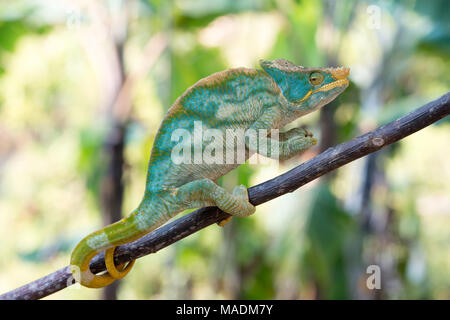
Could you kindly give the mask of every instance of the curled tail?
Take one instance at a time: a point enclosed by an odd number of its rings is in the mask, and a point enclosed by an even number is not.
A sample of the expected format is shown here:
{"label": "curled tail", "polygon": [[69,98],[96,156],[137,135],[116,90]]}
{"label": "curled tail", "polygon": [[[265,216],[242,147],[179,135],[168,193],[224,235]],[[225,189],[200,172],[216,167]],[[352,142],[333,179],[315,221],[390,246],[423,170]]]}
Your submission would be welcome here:
{"label": "curled tail", "polygon": [[[113,260],[115,247],[136,240],[161,225],[163,221],[152,219],[152,214],[142,205],[126,218],[119,221],[90,234],[80,241],[73,251],[71,257],[70,267],[75,280],[84,286],[92,288],[99,288],[107,286],[116,280],[124,277],[132,268],[134,261],[129,262],[126,266],[120,265],[116,267]],[[102,275],[95,275],[89,268],[92,257],[105,250],[105,262],[108,272]]]}

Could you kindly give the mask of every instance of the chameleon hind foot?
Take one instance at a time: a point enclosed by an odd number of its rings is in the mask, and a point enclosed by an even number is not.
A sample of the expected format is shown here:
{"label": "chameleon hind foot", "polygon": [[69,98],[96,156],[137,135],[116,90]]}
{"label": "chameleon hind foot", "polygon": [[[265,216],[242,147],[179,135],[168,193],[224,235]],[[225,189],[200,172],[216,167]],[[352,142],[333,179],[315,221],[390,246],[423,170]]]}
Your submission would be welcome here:
{"label": "chameleon hind foot", "polygon": [[236,186],[233,190],[232,195],[243,200],[247,202],[249,201],[247,188],[243,185],[238,185],[240,186]]}
{"label": "chameleon hind foot", "polygon": [[[249,203],[249,201],[247,189],[244,185],[240,185],[235,187],[232,193],[232,196],[236,197],[237,199],[241,199],[242,203],[244,203],[247,208],[248,212],[252,212],[250,214],[254,212],[254,206]],[[220,227],[223,227],[231,221],[232,217],[232,216],[229,217],[217,223]]]}
{"label": "chameleon hind foot", "polygon": [[105,261],[106,267],[108,272],[111,277],[117,280],[122,278],[126,276],[132,268],[134,266],[135,260],[130,261],[125,267],[125,264],[121,264],[116,267],[114,263],[114,254],[116,246],[111,248],[106,250],[105,253]]}
{"label": "chameleon hind foot", "polygon": [[249,202],[247,190],[243,185],[236,187],[232,194],[216,184],[211,180],[206,178],[187,183],[179,188],[177,193],[178,201],[185,204],[185,208],[192,208],[202,206],[217,206],[223,211],[233,216],[247,217],[255,212],[255,207]]}
{"label": "chameleon hind foot", "polygon": [[[237,214],[233,214],[232,212],[229,214],[240,216],[248,216],[254,213],[256,209],[249,201],[248,193],[247,188],[243,185],[239,185],[234,188],[231,196],[235,199],[236,199],[236,207],[235,211],[237,210],[240,212]],[[225,212],[229,213],[228,211]]]}

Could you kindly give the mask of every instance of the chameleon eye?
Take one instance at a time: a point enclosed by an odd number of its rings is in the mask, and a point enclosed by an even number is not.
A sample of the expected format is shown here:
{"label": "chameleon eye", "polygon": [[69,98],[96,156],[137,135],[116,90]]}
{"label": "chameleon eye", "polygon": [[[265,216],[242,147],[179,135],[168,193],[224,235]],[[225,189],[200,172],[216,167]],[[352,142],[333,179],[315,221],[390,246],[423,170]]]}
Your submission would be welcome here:
{"label": "chameleon eye", "polygon": [[321,73],[317,72],[310,73],[309,80],[312,85],[319,85],[323,82],[324,78],[324,77]]}

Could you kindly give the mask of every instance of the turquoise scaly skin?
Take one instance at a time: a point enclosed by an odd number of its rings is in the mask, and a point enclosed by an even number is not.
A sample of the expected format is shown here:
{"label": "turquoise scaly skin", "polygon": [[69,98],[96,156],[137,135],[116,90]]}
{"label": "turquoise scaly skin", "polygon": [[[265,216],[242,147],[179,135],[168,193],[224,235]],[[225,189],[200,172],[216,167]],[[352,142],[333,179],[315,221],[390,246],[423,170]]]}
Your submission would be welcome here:
{"label": "turquoise scaly skin", "polygon": [[[203,130],[214,129],[225,137],[228,129],[244,131],[279,129],[297,118],[320,108],[342,93],[348,85],[349,68],[306,68],[295,65],[284,59],[270,61],[261,60],[262,70],[241,68],[231,69],[216,73],[197,82],[175,101],[162,122],[155,139],[149,163],[145,194],[139,206],[127,217],[87,236],[76,246],[71,257],[71,265],[75,280],[88,287],[98,288],[103,287],[126,275],[132,267],[133,262],[125,266],[115,266],[113,260],[115,247],[135,240],[158,227],[183,210],[207,206],[216,206],[233,216],[245,217],[254,213],[255,207],[249,202],[246,188],[242,185],[237,187],[230,193],[217,185],[214,181],[239,165],[237,161],[225,162],[225,146],[223,146],[223,162],[195,161],[195,147],[191,149],[191,163],[179,163],[173,161],[172,152],[181,140],[172,138],[176,130],[183,129],[195,137],[196,124],[200,124]],[[311,133],[301,128],[295,128],[279,134],[279,144],[268,137],[266,156],[282,159],[287,159],[305,150],[316,143]],[[99,276],[92,273],[89,268],[90,261],[94,256],[105,250],[105,260],[108,272]],[[255,153],[262,153],[254,141],[245,139],[245,159]],[[200,154],[204,153],[212,139],[200,140],[201,150]],[[233,146],[232,152],[237,158],[237,148]]]}

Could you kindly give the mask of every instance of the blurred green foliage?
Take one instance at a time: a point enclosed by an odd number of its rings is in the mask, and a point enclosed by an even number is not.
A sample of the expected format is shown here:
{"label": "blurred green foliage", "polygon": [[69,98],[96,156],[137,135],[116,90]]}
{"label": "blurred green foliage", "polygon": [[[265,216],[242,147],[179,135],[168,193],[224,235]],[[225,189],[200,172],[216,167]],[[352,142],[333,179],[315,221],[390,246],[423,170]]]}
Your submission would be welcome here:
{"label": "blurred green foliage", "polygon": [[[285,58],[303,66],[344,65],[351,67],[351,86],[338,98],[328,121],[317,112],[300,119],[296,124],[306,124],[319,138],[325,128],[331,128],[336,141],[341,142],[394,119],[449,91],[450,83],[448,1],[350,1],[239,0],[101,1],[90,3],[21,0],[0,3],[0,227],[2,245],[0,249],[0,292],[5,292],[67,264],[71,250],[80,238],[102,226],[99,210],[100,182],[105,172],[105,138],[112,125],[110,114],[117,60],[110,50],[122,38],[125,75],[133,74],[142,67],[138,62],[146,59],[145,46],[154,34],[161,33],[169,44],[150,71],[136,78],[131,89],[132,113],[127,125],[123,182],[125,186],[124,212],[130,212],[138,203],[144,192],[146,168],[153,140],[163,115],[179,95],[201,78],[230,67],[256,67],[259,59]],[[450,210],[449,121],[445,119],[369,158],[356,161],[292,193],[258,207],[257,214],[247,219],[235,218],[224,228],[212,226],[137,262],[135,269],[123,282],[118,298],[131,299],[229,299],[386,299],[407,298],[450,299]],[[273,177],[314,156],[319,148],[314,148],[297,159],[277,165],[243,165],[218,181],[229,190],[238,183],[250,186]],[[100,291],[82,288],[64,290],[48,298],[100,298]],[[370,264],[381,267],[382,287],[378,290],[368,290],[366,269]]]}

